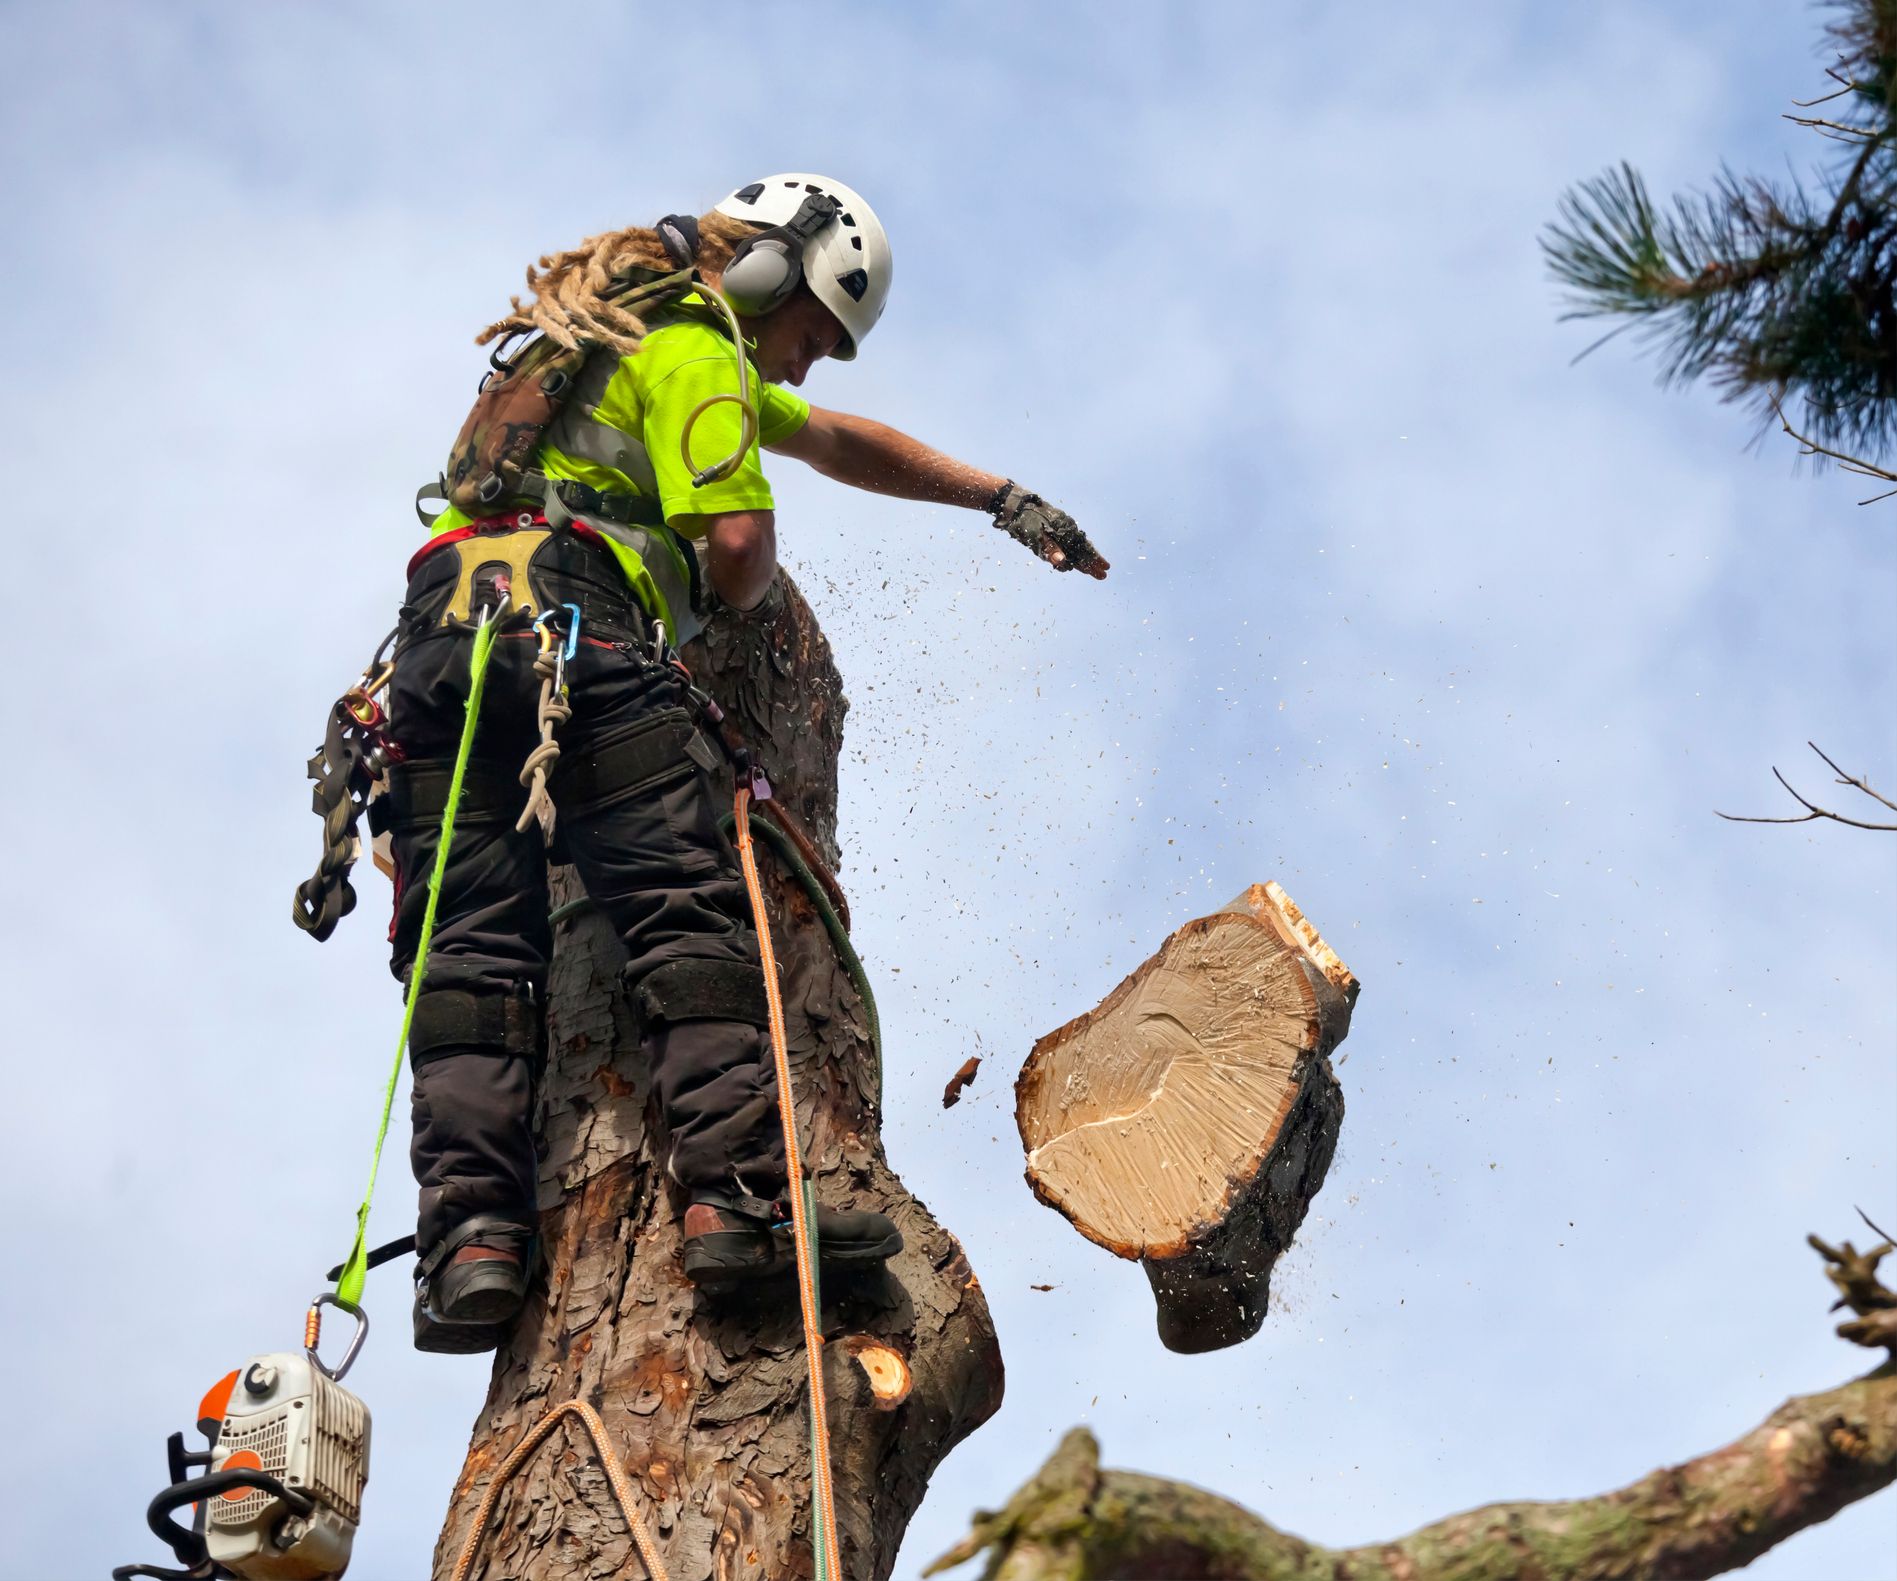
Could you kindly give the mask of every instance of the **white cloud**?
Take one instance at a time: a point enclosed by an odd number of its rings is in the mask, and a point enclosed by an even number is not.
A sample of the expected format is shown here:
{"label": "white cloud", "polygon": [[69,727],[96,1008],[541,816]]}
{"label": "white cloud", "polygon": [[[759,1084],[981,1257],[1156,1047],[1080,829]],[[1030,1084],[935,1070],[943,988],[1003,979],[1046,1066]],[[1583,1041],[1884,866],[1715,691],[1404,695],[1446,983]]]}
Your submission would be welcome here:
{"label": "white cloud", "polygon": [[[835,642],[851,696],[845,869],[888,1026],[892,1161],[966,1243],[996,1309],[1013,1376],[1006,1412],[937,1477],[899,1574],[1008,1491],[1073,1420],[1097,1424],[1110,1462],[1191,1478],[1316,1538],[1361,1542],[1490,1498],[1595,1492],[1740,1432],[1783,1396],[1848,1374],[1799,1238],[1891,1196],[1893,857],[1868,835],[1716,825],[1709,809],[1772,810],[1768,764],[1800,768],[1807,734],[1889,782],[1893,551],[1841,481],[1806,482],[1704,395],[1662,396],[1625,346],[1568,368],[1587,332],[1560,326],[1532,244],[1563,185],[1627,154],[1665,186],[1798,149],[1771,117],[1814,77],[1811,16],[1753,3],[1668,13],[1621,3],[1570,14],[1491,2],[1444,15],[1262,7],[754,11],[731,33],[668,16],[660,43],[613,7],[248,12],[120,7],[7,15],[19,85],[0,112],[18,192],[1,252],[19,310],[0,406],[13,446],[24,685],[7,705],[34,768],[7,780],[18,906],[7,935],[21,1010],[6,1177],[23,1203],[4,1240],[19,1279],[0,1298],[35,1434],[3,1452],[27,1509],[68,1510],[55,1470],[83,1451],[116,1500],[109,1521],[28,1520],[21,1562],[90,1573],[144,1551],[136,1514],[197,1388],[251,1347],[286,1342],[314,1274],[340,1252],[395,1019],[370,879],[362,913],[320,952],[292,937],[286,901],[315,852],[300,769],[328,698],[383,630],[410,542],[407,493],[434,466],[480,364],[468,340],[537,250],[784,165],[835,169],[875,197],[897,239],[898,297],[864,360],[813,379],[816,399],[885,416],[1068,503],[1116,561],[1104,587],[1047,576],[975,518],[857,498],[783,471],[784,544]],[[1143,1278],[1088,1248],[1021,1188],[1006,1082],[1032,1037],[1094,1001],[1180,921],[1264,876],[1280,876],[1364,977],[1342,1153],[1261,1337],[1215,1366],[1158,1352]],[[418,1574],[478,1403],[483,1373],[412,1357],[388,1296],[363,1374],[379,1436],[361,1573]],[[1882,1506],[1848,1513],[1755,1565],[1763,1576],[1870,1575],[1884,1562]],[[71,1408],[70,1357],[123,1349],[130,1292],[145,1353],[104,1419]],[[991,1058],[970,1098],[944,1116],[935,1095],[978,1036]],[[399,1228],[409,1195],[394,1179],[380,1221]]]}

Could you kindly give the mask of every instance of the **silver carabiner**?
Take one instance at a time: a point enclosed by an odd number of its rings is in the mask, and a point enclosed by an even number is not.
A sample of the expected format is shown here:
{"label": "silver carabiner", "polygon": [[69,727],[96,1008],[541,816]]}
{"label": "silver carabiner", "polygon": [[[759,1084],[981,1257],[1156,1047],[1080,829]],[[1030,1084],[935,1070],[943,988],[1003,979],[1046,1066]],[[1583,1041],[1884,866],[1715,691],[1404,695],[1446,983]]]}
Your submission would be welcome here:
{"label": "silver carabiner", "polygon": [[[305,1347],[306,1355],[312,1366],[330,1380],[339,1382],[350,1369],[361,1350],[369,1329],[369,1321],[362,1307],[344,1301],[333,1292],[325,1290],[312,1299],[306,1321]],[[333,1369],[323,1361],[318,1351],[321,1335],[321,1308],[325,1305],[333,1306],[356,1319],[357,1327],[338,1365]]]}

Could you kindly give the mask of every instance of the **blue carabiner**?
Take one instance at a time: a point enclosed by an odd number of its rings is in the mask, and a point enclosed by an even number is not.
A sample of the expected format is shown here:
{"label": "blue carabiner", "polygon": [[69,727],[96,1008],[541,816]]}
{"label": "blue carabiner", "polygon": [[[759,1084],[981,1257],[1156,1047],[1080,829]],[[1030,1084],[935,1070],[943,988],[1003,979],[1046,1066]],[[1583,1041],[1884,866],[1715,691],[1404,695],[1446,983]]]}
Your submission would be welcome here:
{"label": "blue carabiner", "polygon": [[[563,660],[571,662],[576,655],[581,623],[581,609],[576,603],[566,603],[558,607],[570,613],[570,624],[564,643]],[[536,619],[534,625],[536,633],[558,614],[559,609],[550,609]]]}

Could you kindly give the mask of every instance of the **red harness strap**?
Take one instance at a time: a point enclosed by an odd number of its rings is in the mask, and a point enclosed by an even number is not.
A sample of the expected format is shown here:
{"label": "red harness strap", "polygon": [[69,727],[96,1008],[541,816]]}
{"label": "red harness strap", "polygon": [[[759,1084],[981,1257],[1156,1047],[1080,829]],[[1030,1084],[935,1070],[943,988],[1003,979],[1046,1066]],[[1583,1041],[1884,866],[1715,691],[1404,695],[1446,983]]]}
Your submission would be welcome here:
{"label": "red harness strap", "polygon": [[[523,511],[474,520],[463,526],[440,533],[428,540],[411,558],[407,566],[406,575],[411,578],[426,557],[441,548],[481,535],[498,535],[520,530],[549,528],[550,524],[544,512]],[[574,519],[565,525],[578,537],[604,547],[605,540],[594,528]]]}

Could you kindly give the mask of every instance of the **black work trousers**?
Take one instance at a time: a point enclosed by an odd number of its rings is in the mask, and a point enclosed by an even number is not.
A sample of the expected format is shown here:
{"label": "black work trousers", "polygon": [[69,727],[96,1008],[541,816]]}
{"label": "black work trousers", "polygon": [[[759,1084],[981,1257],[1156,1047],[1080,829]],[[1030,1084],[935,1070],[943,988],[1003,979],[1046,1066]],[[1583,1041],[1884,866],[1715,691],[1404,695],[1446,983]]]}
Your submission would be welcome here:
{"label": "black work trousers", "polygon": [[[645,621],[605,548],[562,531],[535,560],[536,603],[580,606],[580,641],[566,671],[573,717],[558,732],[563,762],[553,781],[560,848],[626,945],[628,991],[659,966],[683,960],[758,965],[759,953],[737,858],[721,831],[701,738],[694,742],[684,681],[640,652],[636,638]],[[524,619],[514,618],[495,642],[474,742],[469,783],[444,874],[423,990],[543,1001],[551,944],[546,850],[539,826],[513,827],[527,795],[516,777],[538,734],[537,638]],[[529,1225],[536,1221],[536,1164],[531,1130],[539,1053],[474,1041],[421,1051],[413,1060],[413,1168],[421,1189],[418,1241],[424,1253],[471,1215],[492,1214]],[[785,1166],[768,1045],[758,1025],[698,1018],[646,1025],[641,1041],[669,1133],[671,1173],[686,1187],[773,1195],[784,1186]],[[439,622],[466,558],[478,561],[480,549],[449,545],[423,556],[410,579],[389,702],[390,726],[406,757],[396,789],[447,773],[465,720],[472,636]],[[390,830],[397,878],[391,970],[403,981],[411,974],[438,843],[439,813],[402,818],[399,805]],[[596,745],[645,735],[672,761],[617,788],[584,773]],[[563,775],[576,768],[587,792],[562,804]]]}

